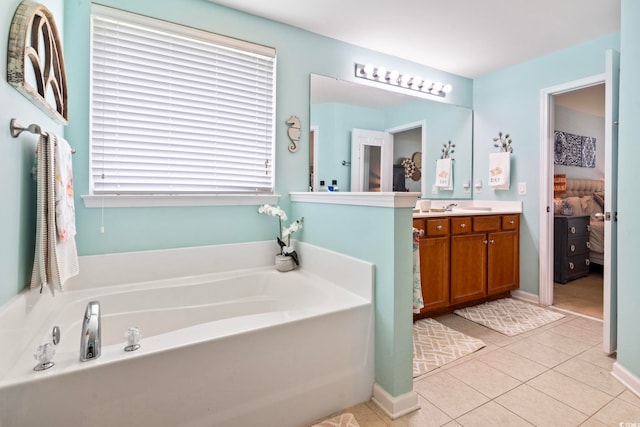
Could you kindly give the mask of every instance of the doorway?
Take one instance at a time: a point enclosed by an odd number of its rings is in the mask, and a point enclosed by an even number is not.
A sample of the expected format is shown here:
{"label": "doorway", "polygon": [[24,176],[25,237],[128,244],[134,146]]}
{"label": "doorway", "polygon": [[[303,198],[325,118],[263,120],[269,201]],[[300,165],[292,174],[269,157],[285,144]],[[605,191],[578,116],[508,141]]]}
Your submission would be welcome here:
{"label": "doorway", "polygon": [[605,163],[604,189],[606,196],[604,200],[604,217],[603,292],[603,351],[608,354],[615,352],[617,343],[617,177],[617,133],[619,62],[619,53],[609,49],[606,53],[605,66],[605,73],[541,90],[541,144],[540,206],[542,210],[540,218],[539,301],[543,305],[552,305],[554,301],[553,273],[554,269],[554,237],[555,213],[553,196],[554,168],[555,153],[552,148],[555,144],[554,123],[554,96],[601,84],[605,84],[605,116],[604,149]]}
{"label": "doorway", "polygon": [[[605,83],[600,83],[552,95],[553,112],[551,116],[555,139],[553,143],[554,161],[554,288],[552,305],[557,308],[602,320],[603,316],[603,287],[604,241],[603,206],[605,167],[604,151],[605,117]],[[563,231],[569,224],[587,227],[580,237]]]}

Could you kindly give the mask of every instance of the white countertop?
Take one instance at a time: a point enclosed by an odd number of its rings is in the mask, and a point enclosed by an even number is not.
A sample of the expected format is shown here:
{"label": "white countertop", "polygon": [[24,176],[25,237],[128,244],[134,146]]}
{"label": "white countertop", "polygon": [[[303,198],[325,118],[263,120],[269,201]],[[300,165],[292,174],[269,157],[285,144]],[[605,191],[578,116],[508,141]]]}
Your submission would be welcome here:
{"label": "white countertop", "polygon": [[454,200],[432,200],[431,204],[431,208],[441,209],[452,203],[456,204],[451,211],[443,211],[445,212],[435,211],[423,212],[418,209],[414,209],[413,214],[413,218],[427,218],[432,217],[455,216],[485,215],[506,214],[522,214],[522,201],[496,201],[464,200],[460,201]]}

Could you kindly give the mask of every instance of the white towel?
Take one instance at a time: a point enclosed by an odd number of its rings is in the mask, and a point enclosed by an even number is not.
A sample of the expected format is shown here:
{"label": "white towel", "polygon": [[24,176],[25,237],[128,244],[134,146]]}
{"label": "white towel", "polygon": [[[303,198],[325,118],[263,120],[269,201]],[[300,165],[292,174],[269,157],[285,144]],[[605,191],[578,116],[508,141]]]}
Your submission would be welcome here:
{"label": "white towel", "polygon": [[498,153],[490,153],[490,159],[489,170],[490,174],[489,179],[489,186],[498,190],[508,190],[510,185],[510,153],[506,152],[500,152]]}
{"label": "white towel", "polygon": [[71,157],[71,149],[65,140],[52,134],[41,136],[36,150],[37,162],[37,173],[36,244],[30,288],[43,288],[48,286],[52,293],[57,289],[62,290],[64,283],[70,278],[79,273],[79,268],[75,238],[75,213],[73,201],[73,185]]}
{"label": "white towel", "polygon": [[448,190],[453,190],[452,164],[452,159],[448,158],[446,159],[438,159],[436,167],[436,186],[443,189]]}

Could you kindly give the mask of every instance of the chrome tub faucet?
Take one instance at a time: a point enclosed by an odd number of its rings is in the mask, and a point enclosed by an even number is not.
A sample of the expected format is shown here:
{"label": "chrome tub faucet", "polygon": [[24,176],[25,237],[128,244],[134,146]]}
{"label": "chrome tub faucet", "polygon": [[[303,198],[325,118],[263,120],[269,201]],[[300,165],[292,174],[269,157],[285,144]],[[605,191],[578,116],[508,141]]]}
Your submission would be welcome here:
{"label": "chrome tub faucet", "polygon": [[98,358],[101,352],[101,324],[100,305],[98,301],[92,301],[87,304],[82,324],[80,352],[80,361],[86,361]]}

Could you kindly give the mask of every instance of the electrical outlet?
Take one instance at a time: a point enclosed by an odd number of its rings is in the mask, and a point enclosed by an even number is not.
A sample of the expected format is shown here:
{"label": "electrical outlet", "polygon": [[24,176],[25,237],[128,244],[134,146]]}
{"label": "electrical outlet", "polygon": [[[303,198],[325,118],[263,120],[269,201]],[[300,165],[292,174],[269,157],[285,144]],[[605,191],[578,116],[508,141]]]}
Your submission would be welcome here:
{"label": "electrical outlet", "polygon": [[526,195],[527,193],[527,189],[526,184],[525,182],[521,182],[519,183],[518,184],[518,194],[521,195]]}
{"label": "electrical outlet", "polygon": [[438,194],[438,186],[436,185],[432,185],[432,194]]}

